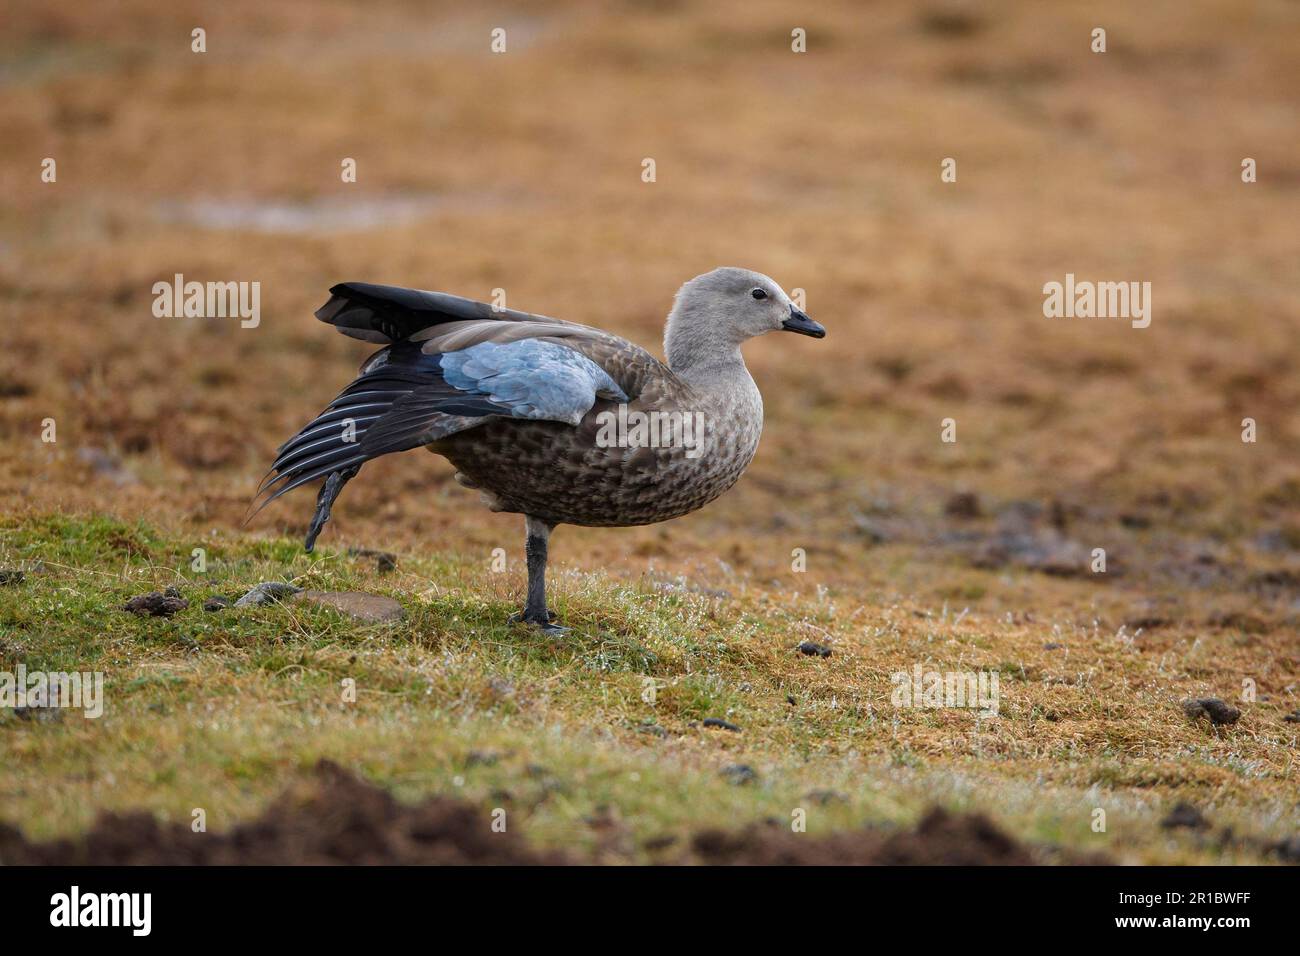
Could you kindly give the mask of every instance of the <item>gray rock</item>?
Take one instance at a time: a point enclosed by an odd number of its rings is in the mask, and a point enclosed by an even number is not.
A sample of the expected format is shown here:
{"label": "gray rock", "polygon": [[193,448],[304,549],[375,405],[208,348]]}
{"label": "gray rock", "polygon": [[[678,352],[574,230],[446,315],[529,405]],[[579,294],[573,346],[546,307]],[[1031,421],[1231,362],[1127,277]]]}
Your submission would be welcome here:
{"label": "gray rock", "polygon": [[737,786],[750,784],[758,780],[758,774],[753,768],[745,764],[734,764],[722,768],[721,773],[730,783]]}
{"label": "gray rock", "polygon": [[825,658],[832,656],[832,649],[824,645],[811,641],[804,641],[798,646],[798,650],[803,654],[809,656],[817,656]]}
{"label": "gray rock", "polygon": [[277,602],[300,593],[302,589],[283,582],[261,582],[235,601],[234,607],[261,606]]}
{"label": "gray rock", "polygon": [[362,592],[330,592],[309,590],[297,592],[294,596],[295,601],[309,603],[328,608],[366,623],[375,623],[401,620],[406,614],[397,600],[384,596]]}
{"label": "gray rock", "polygon": [[702,720],[702,726],[710,728],[718,728],[730,731],[737,732],[741,730],[740,726],[720,718],[709,717]]}

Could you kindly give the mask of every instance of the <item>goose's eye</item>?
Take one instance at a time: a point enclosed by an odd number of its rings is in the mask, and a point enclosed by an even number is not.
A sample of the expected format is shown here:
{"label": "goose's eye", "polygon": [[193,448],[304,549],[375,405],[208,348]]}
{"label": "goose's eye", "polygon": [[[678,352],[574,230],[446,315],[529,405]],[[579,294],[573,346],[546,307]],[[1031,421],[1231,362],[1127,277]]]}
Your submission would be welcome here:
{"label": "goose's eye", "polygon": [[761,288],[754,288],[751,293],[752,297],[757,300],[761,300],[767,298],[767,293]]}

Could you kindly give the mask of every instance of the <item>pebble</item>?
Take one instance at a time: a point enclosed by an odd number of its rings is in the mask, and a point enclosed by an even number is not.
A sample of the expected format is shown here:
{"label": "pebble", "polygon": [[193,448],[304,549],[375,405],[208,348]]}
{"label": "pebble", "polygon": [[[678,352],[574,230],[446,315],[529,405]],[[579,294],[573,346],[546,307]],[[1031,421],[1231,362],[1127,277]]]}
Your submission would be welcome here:
{"label": "pebble", "polygon": [[399,620],[404,617],[404,611],[399,603],[390,597],[362,592],[329,592],[308,590],[300,592],[294,596],[293,601],[311,603],[338,611],[366,624]]}
{"label": "pebble", "polygon": [[797,648],[802,654],[810,656],[817,656],[825,658],[832,656],[832,649],[826,646],[812,641],[804,641]]}
{"label": "pebble", "polygon": [[292,585],[282,582],[263,582],[256,585],[235,601],[234,607],[261,606],[277,602],[285,598],[298,594],[302,590]]}
{"label": "pebble", "polygon": [[714,727],[736,732],[738,732],[742,729],[737,725],[728,721],[718,718],[711,717],[703,719],[702,724],[705,727]]}
{"label": "pebble", "polygon": [[753,768],[745,764],[734,764],[722,768],[721,773],[732,785],[745,785],[757,781],[759,775]]}

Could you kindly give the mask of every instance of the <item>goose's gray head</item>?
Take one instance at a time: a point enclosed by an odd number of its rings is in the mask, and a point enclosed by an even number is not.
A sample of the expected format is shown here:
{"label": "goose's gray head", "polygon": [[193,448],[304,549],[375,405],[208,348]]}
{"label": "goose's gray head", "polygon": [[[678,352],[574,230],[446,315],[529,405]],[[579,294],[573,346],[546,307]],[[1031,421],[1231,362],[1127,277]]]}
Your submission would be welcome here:
{"label": "goose's gray head", "polygon": [[665,344],[670,366],[674,368],[697,359],[710,352],[730,352],[747,339],[773,331],[790,331],[818,338],[825,337],[825,329],[794,305],[784,290],[770,277],[750,270],[733,267],[722,267],[687,281],[678,292],[666,329]]}

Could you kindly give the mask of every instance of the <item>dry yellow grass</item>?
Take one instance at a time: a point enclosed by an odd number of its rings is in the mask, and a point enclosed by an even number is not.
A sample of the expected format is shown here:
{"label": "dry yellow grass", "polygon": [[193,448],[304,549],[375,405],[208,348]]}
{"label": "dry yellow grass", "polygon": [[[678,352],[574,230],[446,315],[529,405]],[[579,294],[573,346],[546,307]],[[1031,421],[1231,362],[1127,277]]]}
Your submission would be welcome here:
{"label": "dry yellow grass", "polygon": [[[0,496],[23,535],[53,512],[151,519],[184,573],[186,545],[232,535],[274,447],[331,398],[366,351],[311,318],[332,282],[355,279],[438,288],[484,299],[501,286],[512,306],[597,324],[652,345],[678,283],[721,263],[754,267],[808,293],[808,311],[831,331],[825,342],[757,340],[746,353],[767,405],[767,435],[749,475],[705,511],[667,525],[622,531],[559,530],[552,548],[588,629],[637,626],[611,595],[650,576],[732,594],[692,627],[727,644],[718,679],[755,688],[744,741],[686,735],[657,758],[688,778],[733,755],[789,781],[814,775],[832,789],[872,791],[834,822],[912,814],[925,796],[996,809],[1031,832],[1091,846],[1086,813],[1095,805],[1128,807],[1105,841],[1152,859],[1202,858],[1154,830],[1160,807],[1186,796],[1244,831],[1278,836],[1295,830],[1295,727],[1300,567],[1299,164],[1294,149],[1300,15],[1283,3],[825,5],[796,13],[783,3],[506,6],[347,3],[10,5],[0,26],[0,115],[10,147],[0,155]],[[323,543],[392,548],[418,569],[396,585],[405,601],[459,572],[464,599],[487,587],[493,612],[517,600],[519,583],[479,574],[494,547],[520,552],[519,520],[483,513],[440,461],[413,453],[373,464],[344,493]],[[1005,711],[994,723],[951,712],[889,713],[889,673],[917,664],[1000,669]],[[523,711],[529,736],[555,723],[593,728],[565,760],[592,753],[631,773],[644,745],[606,685],[575,677],[566,701]],[[1153,283],[1153,325],[1043,318],[1041,286],[1065,276]],[[262,282],[262,324],[153,318],[151,285],[180,271],[188,278]],[[175,814],[167,786],[95,787],[83,802],[71,768],[62,781],[28,777],[21,805],[43,831],[84,824],[94,807],[126,797]],[[304,724],[274,706],[274,685],[253,682],[221,752],[232,762],[267,721],[288,741]],[[1218,735],[1187,723],[1176,702],[1205,693],[1238,702],[1248,679],[1259,693],[1238,726]],[[402,781],[413,758],[375,719],[354,729],[339,757],[388,748],[368,769]],[[1035,570],[1034,548],[1107,548],[1110,574],[1058,576]],[[446,757],[481,736],[509,746],[491,721],[459,730],[432,718],[417,739]],[[262,515],[249,535],[300,534],[310,513],[307,493]],[[293,769],[277,765],[230,805],[248,813]],[[9,757],[81,753],[55,736],[36,746],[8,733]],[[793,642],[832,635],[833,667],[790,653]],[[776,715],[790,688],[816,715],[802,731]],[[960,490],[978,494],[981,515],[956,518],[943,505]],[[9,606],[3,639],[13,646],[36,625]],[[215,792],[241,777],[220,760],[200,775]],[[440,617],[408,634],[439,647],[448,626]],[[470,683],[506,664],[487,651],[464,675]],[[716,786],[708,818],[726,819],[734,790]],[[150,699],[123,740],[149,739]],[[509,52],[488,53],[491,27],[506,26]],[[395,641],[393,672],[423,664]],[[1092,27],[1108,29],[1108,53],[1088,51]],[[208,29],[208,53],[190,53],[190,29]],[[357,158],[359,182],[339,182],[341,158]],[[43,817],[35,781],[65,809]],[[958,159],[958,183],[940,183],[939,161]],[[1259,183],[1240,182],[1242,157],[1259,161]],[[808,54],[789,52],[794,26],[808,30]],[[58,183],[39,181],[45,156],[58,159]],[[944,417],[958,421],[956,445],[938,440]],[[808,573],[791,574],[792,549],[807,549]],[[653,797],[674,827],[672,787]],[[1242,418],[1258,421],[1258,443],[1240,441]],[[640,181],[642,158],[657,160],[657,183]],[[41,443],[42,419],[57,420],[58,442]],[[216,675],[197,665],[185,680],[197,688]],[[179,667],[173,647],[150,666]]]}

